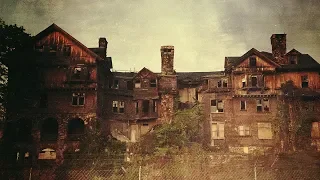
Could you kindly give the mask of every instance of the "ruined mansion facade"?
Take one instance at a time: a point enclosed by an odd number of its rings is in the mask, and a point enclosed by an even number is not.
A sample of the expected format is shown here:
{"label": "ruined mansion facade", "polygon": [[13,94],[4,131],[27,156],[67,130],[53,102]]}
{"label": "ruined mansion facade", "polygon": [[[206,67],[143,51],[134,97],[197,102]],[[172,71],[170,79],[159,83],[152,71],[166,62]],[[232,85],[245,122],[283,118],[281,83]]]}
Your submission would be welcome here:
{"label": "ruined mansion facade", "polygon": [[[13,128],[17,151],[21,154],[31,154],[40,159],[52,159],[61,160],[65,152],[79,152],[79,143],[83,135],[88,128],[94,128],[99,121],[104,134],[110,135],[119,140],[129,142],[136,142],[143,135],[152,130],[156,125],[166,122],[170,122],[173,118],[175,108],[190,108],[198,101],[202,107],[205,119],[204,132],[207,145],[232,151],[248,153],[258,148],[265,149],[277,146],[286,149],[294,141],[309,146],[320,148],[320,119],[318,115],[320,111],[319,99],[320,95],[320,84],[319,79],[320,65],[313,58],[294,49],[286,52],[286,34],[275,34],[271,36],[272,53],[258,51],[254,48],[239,57],[226,57],[224,71],[202,72],[174,72],[174,46],[162,46],[160,50],[161,60],[161,73],[156,73],[144,68],[137,72],[112,72],[112,58],[107,56],[107,49],[108,43],[106,38],[100,38],[96,48],[88,48],[55,24],[53,24],[34,37],[33,65],[36,69],[35,79],[28,94],[21,93],[19,88],[15,88],[15,97],[24,97],[25,104],[15,99],[11,100],[8,111],[9,127]],[[10,67],[9,80],[15,78],[25,82],[24,76],[15,77],[15,72],[19,70],[18,66]],[[279,117],[288,119],[284,123],[280,123]],[[179,107],[175,106],[175,99],[179,99]],[[304,118],[295,118],[302,114]]]}

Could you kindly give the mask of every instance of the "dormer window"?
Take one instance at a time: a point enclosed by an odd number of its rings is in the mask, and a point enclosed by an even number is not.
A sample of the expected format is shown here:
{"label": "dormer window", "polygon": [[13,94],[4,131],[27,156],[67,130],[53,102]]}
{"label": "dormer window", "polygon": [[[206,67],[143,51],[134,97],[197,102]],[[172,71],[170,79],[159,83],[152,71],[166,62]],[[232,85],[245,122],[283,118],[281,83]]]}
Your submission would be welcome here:
{"label": "dormer window", "polygon": [[289,63],[292,64],[297,64],[297,57],[295,56],[289,56]]}
{"label": "dormer window", "polygon": [[256,67],[256,57],[250,57],[249,62],[249,66],[252,67]]}

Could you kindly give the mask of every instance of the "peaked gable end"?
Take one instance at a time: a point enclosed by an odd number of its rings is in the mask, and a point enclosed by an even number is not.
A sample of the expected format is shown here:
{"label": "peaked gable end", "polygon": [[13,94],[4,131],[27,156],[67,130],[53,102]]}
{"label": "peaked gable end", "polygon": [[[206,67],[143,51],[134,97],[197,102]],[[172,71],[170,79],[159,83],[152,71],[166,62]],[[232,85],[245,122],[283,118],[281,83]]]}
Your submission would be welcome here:
{"label": "peaked gable end", "polygon": [[90,64],[94,64],[97,59],[102,59],[99,56],[90,50],[85,46],[66,32],[56,25],[53,24],[38,34],[34,37],[35,45],[35,50],[51,56],[58,56],[69,59],[71,62],[80,63]]}

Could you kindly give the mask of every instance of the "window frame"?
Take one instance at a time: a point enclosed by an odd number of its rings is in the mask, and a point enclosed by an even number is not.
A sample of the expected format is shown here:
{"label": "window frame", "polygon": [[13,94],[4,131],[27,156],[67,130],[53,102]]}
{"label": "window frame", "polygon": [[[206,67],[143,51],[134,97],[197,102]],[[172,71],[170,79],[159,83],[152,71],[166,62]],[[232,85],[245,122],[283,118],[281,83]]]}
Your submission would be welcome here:
{"label": "window frame", "polygon": [[[211,122],[211,139],[215,140],[216,139],[225,139],[225,122],[216,121],[212,121],[214,122]],[[214,132],[213,127],[214,123],[216,125],[216,129]],[[212,133],[215,132],[216,132],[216,134]]]}
{"label": "window frame", "polygon": [[[85,93],[72,93],[72,98],[71,105],[74,106],[84,106],[85,104]],[[83,97],[83,104],[80,104],[80,97],[82,99]],[[74,99],[76,99],[76,103],[74,105]]]}
{"label": "window frame", "polygon": [[[273,138],[272,127],[272,123],[270,122],[259,122],[257,123],[258,131],[258,139],[261,140],[272,140]],[[264,134],[263,136],[263,133],[268,133],[268,135],[266,135]],[[260,132],[263,131],[265,132]]]}
{"label": "window frame", "polygon": [[253,57],[250,57],[249,60],[249,67],[257,67],[257,59],[254,55]]}
{"label": "window frame", "polygon": [[[210,99],[210,112],[213,113],[223,113],[225,112],[224,107],[224,102],[225,104],[224,100],[218,99]],[[219,103],[222,103],[222,107],[223,105],[222,109],[219,109]],[[214,104],[216,105],[213,105]]]}
{"label": "window frame", "polygon": [[246,125],[240,125],[239,127],[238,125],[238,130],[239,136],[243,137],[246,136],[251,136],[251,133],[250,126]]}
{"label": "window frame", "polygon": [[301,78],[301,88],[308,88],[309,86],[309,80],[308,75],[302,75]]}
{"label": "window frame", "polygon": [[138,79],[136,80],[135,80],[134,84],[134,88],[141,88],[141,81],[142,80]]}
{"label": "window frame", "polygon": [[[246,100],[240,100],[240,111],[246,111],[247,109],[247,105]],[[241,105],[244,105],[244,108],[242,108],[243,106]]]}
{"label": "window frame", "polygon": [[123,101],[118,100],[114,100],[113,102],[112,100],[112,111],[113,113],[117,113],[121,114],[125,113],[125,102]]}
{"label": "window frame", "polygon": [[152,79],[149,81],[150,87],[155,88],[157,87],[157,80],[156,79]]}

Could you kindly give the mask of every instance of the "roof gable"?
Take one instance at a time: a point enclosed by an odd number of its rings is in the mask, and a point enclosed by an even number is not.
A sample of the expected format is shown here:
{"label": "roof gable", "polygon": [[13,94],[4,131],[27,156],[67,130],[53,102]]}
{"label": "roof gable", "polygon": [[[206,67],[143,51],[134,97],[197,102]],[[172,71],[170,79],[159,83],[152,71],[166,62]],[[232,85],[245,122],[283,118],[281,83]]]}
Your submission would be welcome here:
{"label": "roof gable", "polygon": [[295,49],[292,49],[292,50],[285,54],[285,56],[292,55],[301,55],[301,53]]}
{"label": "roof gable", "polygon": [[274,67],[279,67],[281,66],[272,60],[274,59],[271,59],[266,56],[262,53],[261,53],[257,50],[253,48],[250,50],[242,56],[234,60],[233,64],[230,65],[234,66],[238,66],[239,65],[244,61],[250,57],[250,56],[255,55],[261,59],[262,60]]}
{"label": "roof gable", "polygon": [[75,45],[81,49],[89,55],[96,59],[102,60],[102,58],[95,53],[89,49],[84,45],[69,34],[61,28],[55,24],[54,23],[39,33],[35,36],[34,37],[34,41],[37,42],[38,42],[45,38],[51,34],[56,32],[59,33],[70,41]]}
{"label": "roof gable", "polygon": [[138,78],[145,79],[153,78],[157,78],[157,75],[148,69],[144,67],[144,68],[141,69],[134,77],[134,79]]}

